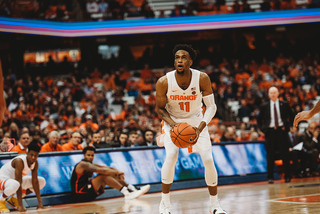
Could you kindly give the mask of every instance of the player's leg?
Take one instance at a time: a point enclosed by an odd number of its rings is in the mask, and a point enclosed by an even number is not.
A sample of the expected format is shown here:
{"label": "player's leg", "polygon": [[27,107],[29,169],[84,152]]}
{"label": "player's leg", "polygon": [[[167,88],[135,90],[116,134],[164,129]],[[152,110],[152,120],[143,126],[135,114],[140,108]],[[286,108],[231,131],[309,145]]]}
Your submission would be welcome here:
{"label": "player's leg", "polygon": [[179,148],[174,145],[171,141],[170,137],[167,136],[169,135],[165,135],[165,142],[166,158],[161,170],[162,182],[162,199],[160,203],[159,209],[159,213],[164,214],[170,213],[171,211],[170,196],[170,189],[173,182],[174,175],[175,169],[175,165],[177,161],[179,152]]}
{"label": "player's leg", "polygon": [[0,212],[9,212],[8,208],[6,206],[6,201],[7,197],[12,195],[16,193],[16,192],[19,188],[20,187],[20,183],[17,181],[13,179],[0,179]]}
{"label": "player's leg", "polygon": [[[205,180],[208,187],[209,192],[210,196],[210,212],[211,214],[216,213],[222,213],[220,214],[226,213],[221,207],[218,200],[217,187],[218,181],[218,177],[216,169],[214,163],[212,155],[211,145],[210,148],[204,149],[206,150],[201,150],[199,153],[202,159],[205,169]],[[201,140],[201,138],[198,139]]]}
{"label": "player's leg", "polygon": [[[124,175],[120,176],[121,177],[117,176],[112,176],[117,180],[118,180],[119,183],[128,188],[129,192],[139,192],[137,193],[139,196],[144,194],[150,189],[150,185],[146,185],[139,187],[135,187],[134,185],[130,184],[128,184],[125,180]],[[113,169],[115,169],[114,167]]]}
{"label": "player's leg", "polygon": [[[32,183],[32,176],[24,176],[22,179],[22,198],[34,192],[33,186]],[[38,176],[39,189],[41,190],[45,185],[46,184],[46,180],[42,177]]]}

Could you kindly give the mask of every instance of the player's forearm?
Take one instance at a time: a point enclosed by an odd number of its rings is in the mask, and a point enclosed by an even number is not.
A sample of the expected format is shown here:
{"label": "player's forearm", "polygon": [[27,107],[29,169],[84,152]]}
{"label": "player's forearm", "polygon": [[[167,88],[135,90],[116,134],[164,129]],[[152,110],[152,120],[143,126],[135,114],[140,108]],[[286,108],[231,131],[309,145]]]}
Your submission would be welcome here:
{"label": "player's forearm", "polygon": [[18,199],[19,206],[23,206],[22,197],[22,191],[21,184],[20,182],[20,186],[16,193],[17,195],[17,201]]}
{"label": "player's forearm", "polygon": [[32,183],[34,191],[38,201],[38,207],[39,205],[42,206],[42,201],[40,193],[39,183],[38,180],[37,181],[33,181]]}
{"label": "player's forearm", "polygon": [[310,113],[309,113],[311,117],[315,115],[316,113],[320,112],[320,99],[315,106],[310,110]]}
{"label": "player's forearm", "polygon": [[170,116],[166,109],[162,108],[158,108],[157,111],[160,118],[161,119],[167,123],[172,127],[177,123],[174,121],[173,120]]}

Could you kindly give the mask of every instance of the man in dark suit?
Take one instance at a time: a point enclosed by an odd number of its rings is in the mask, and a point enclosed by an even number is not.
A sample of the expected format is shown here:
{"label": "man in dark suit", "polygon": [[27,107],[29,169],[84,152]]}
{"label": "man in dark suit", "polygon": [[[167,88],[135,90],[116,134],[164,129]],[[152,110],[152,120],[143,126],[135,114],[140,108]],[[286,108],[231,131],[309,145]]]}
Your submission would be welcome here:
{"label": "man in dark suit", "polygon": [[268,94],[270,101],[262,105],[257,121],[259,129],[265,134],[266,143],[267,159],[267,166],[268,182],[273,184],[274,176],[273,177],[274,171],[275,152],[279,151],[283,163],[285,175],[285,182],[287,183],[291,181],[290,162],[289,148],[291,147],[291,143],[288,134],[289,130],[294,118],[294,114],[287,102],[281,101],[278,99],[279,93],[278,89],[275,87],[270,87]]}
{"label": "man in dark suit", "polygon": [[[306,154],[304,150],[299,148],[295,148],[295,146],[296,146],[301,142],[300,137],[297,133],[297,127],[293,126],[290,126],[290,130],[289,133],[288,133],[291,144],[290,148],[289,148],[291,160],[292,160],[292,169],[293,175],[297,178],[302,178],[304,175],[306,167]],[[300,159],[300,163],[299,161]]]}
{"label": "man in dark suit", "polygon": [[319,176],[318,168],[318,164],[317,160],[319,155],[320,147],[318,140],[319,133],[319,129],[318,131],[316,123],[311,123],[306,130],[302,133],[301,138],[301,142],[303,142],[303,147],[306,154],[306,158],[310,169],[310,176]]}

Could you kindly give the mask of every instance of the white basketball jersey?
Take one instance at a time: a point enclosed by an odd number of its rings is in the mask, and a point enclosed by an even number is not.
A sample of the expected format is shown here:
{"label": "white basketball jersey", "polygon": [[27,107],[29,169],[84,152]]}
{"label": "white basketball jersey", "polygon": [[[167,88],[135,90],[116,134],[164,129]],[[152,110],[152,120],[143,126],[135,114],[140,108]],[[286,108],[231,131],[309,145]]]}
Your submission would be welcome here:
{"label": "white basketball jersey", "polygon": [[14,158],[1,167],[0,172],[0,177],[3,178],[8,178],[15,179],[15,168],[12,167],[12,160],[20,158],[24,163],[24,168],[22,172],[22,176],[26,176],[30,171],[34,169],[35,163],[34,163],[29,167],[27,161],[25,153],[24,155],[20,155]]}
{"label": "white basketball jersey", "polygon": [[167,95],[167,103],[165,107],[169,114],[175,118],[187,118],[198,115],[202,112],[202,94],[201,94],[199,81],[200,77],[200,71],[189,68],[192,74],[191,81],[188,88],[184,91],[178,84],[175,76],[176,70],[167,73],[166,75],[168,83],[168,87],[166,97]]}

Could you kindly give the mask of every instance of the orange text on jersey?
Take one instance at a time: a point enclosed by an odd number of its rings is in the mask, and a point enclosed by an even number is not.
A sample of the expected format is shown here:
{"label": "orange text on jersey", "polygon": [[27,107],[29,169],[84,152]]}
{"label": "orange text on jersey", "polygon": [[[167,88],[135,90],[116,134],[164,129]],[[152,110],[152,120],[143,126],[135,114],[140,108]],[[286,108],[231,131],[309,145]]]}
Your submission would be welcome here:
{"label": "orange text on jersey", "polygon": [[170,95],[170,99],[173,100],[196,100],[197,96],[198,95]]}

